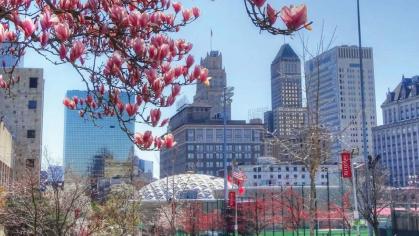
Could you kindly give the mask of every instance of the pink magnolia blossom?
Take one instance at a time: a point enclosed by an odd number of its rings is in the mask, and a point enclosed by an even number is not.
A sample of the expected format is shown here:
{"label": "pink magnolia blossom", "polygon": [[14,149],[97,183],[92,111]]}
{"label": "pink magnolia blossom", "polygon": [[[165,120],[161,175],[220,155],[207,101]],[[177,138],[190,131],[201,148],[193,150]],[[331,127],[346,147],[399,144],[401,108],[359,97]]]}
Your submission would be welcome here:
{"label": "pink magnolia blossom", "polygon": [[21,26],[24,32],[25,36],[25,38],[29,38],[34,32],[36,30],[36,26],[35,25],[31,19],[26,19],[21,22]]}
{"label": "pink magnolia blossom", "polygon": [[159,121],[161,116],[161,112],[160,109],[151,109],[150,113],[151,123],[153,127],[155,127]]}
{"label": "pink magnolia blossom", "polygon": [[56,33],[57,38],[62,42],[66,41],[70,36],[70,30],[68,24],[64,23],[60,23],[56,25],[55,24],[54,29]]}
{"label": "pink magnolia blossom", "polygon": [[145,50],[145,43],[143,39],[139,38],[138,38],[134,40],[133,41],[133,48],[137,56],[142,56],[144,54]]}
{"label": "pink magnolia blossom", "polygon": [[187,9],[186,9],[182,11],[183,21],[186,22],[190,20],[192,15],[191,11]]}
{"label": "pink magnolia blossom", "polygon": [[69,109],[74,110],[76,107],[76,103],[72,100],[66,97],[63,101],[64,106],[65,106]]}
{"label": "pink magnolia blossom", "polygon": [[47,45],[49,38],[49,32],[43,32],[40,37],[40,42],[42,47],[45,47]]}
{"label": "pink magnolia blossom", "polygon": [[7,29],[6,31],[2,24],[0,24],[0,43],[4,42],[7,38]]}
{"label": "pink magnolia blossom", "polygon": [[143,99],[141,95],[137,95],[136,98],[136,103],[139,107],[142,103],[143,101]]}
{"label": "pink magnolia blossom", "polygon": [[181,86],[177,84],[176,84],[172,86],[172,93],[171,95],[175,97],[175,96],[179,95],[181,88]]}
{"label": "pink magnolia blossom", "polygon": [[172,134],[169,134],[165,135],[163,139],[164,141],[164,147],[168,149],[173,148],[175,146],[176,142],[175,143],[174,138]]}
{"label": "pink magnolia blossom", "polygon": [[188,55],[187,59],[186,60],[186,67],[189,68],[194,64],[194,59],[192,55]]}
{"label": "pink magnolia blossom", "polygon": [[260,8],[265,4],[266,0],[252,0],[253,3],[259,8]]}
{"label": "pink magnolia blossom", "polygon": [[120,103],[122,102],[117,102],[116,105],[117,108],[119,113],[122,114],[124,110],[124,104]]}
{"label": "pink magnolia blossom", "polygon": [[161,79],[157,79],[153,81],[152,88],[154,92],[156,95],[156,97],[160,97],[160,96],[162,92],[163,86],[163,81]]}
{"label": "pink magnolia blossom", "polygon": [[143,133],[145,134],[140,133],[136,133],[134,136],[134,142],[138,145],[144,148],[148,148],[152,145],[153,141],[152,133],[151,131],[147,131]]}
{"label": "pink magnolia blossom", "polygon": [[297,6],[293,6],[291,5],[290,7],[284,6],[281,11],[281,17],[288,29],[293,30],[295,30],[303,26],[307,23],[307,9],[306,5],[302,4]]}
{"label": "pink magnolia blossom", "polygon": [[84,44],[82,42],[78,41],[76,42],[75,42],[70,52],[70,61],[73,63],[79,58],[83,55],[85,48]]}
{"label": "pink magnolia blossom", "polygon": [[182,8],[182,4],[178,2],[173,2],[173,4],[172,5],[175,12],[176,13],[180,12],[180,11]]}
{"label": "pink magnolia blossom", "polygon": [[161,138],[159,137],[155,137],[154,142],[154,147],[158,149],[161,149],[163,143]]}
{"label": "pink magnolia blossom", "polygon": [[64,44],[61,44],[59,51],[60,59],[63,60],[66,58],[67,50]]}
{"label": "pink magnolia blossom", "polygon": [[169,122],[169,118],[166,118],[161,122],[160,127],[166,126],[165,125]]}
{"label": "pink magnolia blossom", "polygon": [[6,82],[3,80],[3,76],[1,74],[0,76],[0,88],[6,88],[7,86]]}
{"label": "pink magnolia blossom", "polygon": [[[81,79],[91,91],[87,97],[64,98],[63,105],[69,109],[77,111],[81,117],[88,117],[93,120],[112,115],[122,123],[129,121],[123,119],[124,111],[129,116],[138,120],[151,126],[166,125],[169,119],[161,120],[161,112],[158,107],[172,106],[179,95],[182,87],[195,81],[206,83],[210,79],[202,66],[194,66],[195,60],[190,53],[193,45],[184,39],[178,39],[175,34],[202,14],[196,6],[186,10],[182,4],[168,0],[147,0],[133,1],[111,0],[62,0],[49,2],[25,0],[0,0],[0,4],[4,14],[0,26],[0,42],[10,41],[19,43],[22,47],[18,49],[10,49],[8,53],[18,57],[23,56],[26,48],[32,48],[43,56],[54,61],[56,56],[62,60],[57,63],[69,63],[82,75]],[[160,138],[151,137],[151,131],[137,134],[128,134],[132,140],[136,141],[138,148],[147,149],[155,142],[154,149],[173,145]],[[0,79],[0,89],[7,89],[15,84],[17,79],[12,75]],[[135,97],[135,102],[124,104],[120,97],[121,91]],[[143,114],[150,112],[149,117]]]}
{"label": "pink magnolia blossom", "polygon": [[275,14],[277,14],[274,8],[269,4],[267,4],[267,14],[269,22],[271,25],[275,24],[275,23],[277,19],[277,15]]}
{"label": "pink magnolia blossom", "polygon": [[136,104],[126,104],[125,107],[126,112],[127,112],[130,117],[136,114],[138,110],[138,105]]}
{"label": "pink magnolia blossom", "polygon": [[40,22],[41,28],[44,32],[45,31],[52,27],[53,23],[54,23],[59,21],[55,18],[51,17],[50,11],[48,10],[47,10],[41,15]]}
{"label": "pink magnolia blossom", "polygon": [[196,7],[193,7],[192,10],[193,15],[196,19],[197,18],[200,16],[200,9]]}

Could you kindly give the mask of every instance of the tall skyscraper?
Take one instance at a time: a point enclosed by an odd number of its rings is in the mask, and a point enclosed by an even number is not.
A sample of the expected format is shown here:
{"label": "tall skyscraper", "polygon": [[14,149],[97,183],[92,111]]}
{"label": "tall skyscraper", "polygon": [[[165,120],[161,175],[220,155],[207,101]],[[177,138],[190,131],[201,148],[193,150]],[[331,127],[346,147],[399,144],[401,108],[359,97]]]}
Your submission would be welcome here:
{"label": "tall skyscraper", "polygon": [[42,151],[42,146],[43,102],[44,88],[43,69],[33,68],[16,68],[13,75],[20,78],[19,82],[13,85],[10,91],[0,90],[0,117],[2,117],[11,133],[14,137],[14,154],[15,152],[13,171],[13,177],[16,179],[27,178],[29,173],[39,177]]}
{"label": "tall skyscraper", "polygon": [[[211,118],[222,117],[223,111],[223,102],[222,98],[224,89],[227,85],[226,73],[223,67],[222,62],[222,54],[217,51],[212,51],[203,59],[201,59],[201,65],[209,70],[209,77],[211,77],[210,83],[209,87],[201,83],[197,84],[196,94],[194,97],[194,104],[197,105],[211,106],[211,112],[210,114]],[[231,105],[227,103],[226,110],[226,114],[227,120],[231,120]]]}
{"label": "tall skyscraper", "polygon": [[298,129],[304,125],[305,119],[305,110],[302,106],[301,67],[301,63],[299,58],[289,44],[283,44],[273,61],[271,65],[271,101],[272,111],[265,113],[265,125],[271,132],[275,131],[275,136],[282,137],[288,136],[293,136]]}
{"label": "tall skyscraper", "polygon": [[285,44],[281,46],[281,47],[271,65],[271,99],[272,111],[280,107],[297,108],[302,107],[302,98],[301,75],[301,63],[299,58],[289,44]]}
{"label": "tall skyscraper", "polygon": [[390,173],[390,181],[394,187],[405,186],[409,184],[409,177],[418,178],[419,172],[419,151],[418,147],[419,139],[419,75],[411,78],[404,78],[393,91],[387,93],[387,98],[381,106],[383,114],[383,118],[384,124],[373,128],[372,130],[374,141],[374,155],[381,155],[383,164]]}
{"label": "tall skyscraper", "polygon": [[[349,150],[355,148],[359,148],[361,154],[363,149],[362,122],[362,111],[360,70],[359,57],[359,49],[355,46],[338,46],[327,51],[308,61],[305,65],[307,94],[308,110],[311,117],[318,116],[321,124],[329,129],[335,140],[332,145],[332,156],[338,159],[338,153],[344,149]],[[376,126],[375,94],[373,60],[373,52],[372,48],[363,48],[363,64],[364,78],[367,137],[368,152],[372,155],[372,127]],[[317,104],[319,105],[317,114]]]}
{"label": "tall skyscraper", "polygon": [[[128,160],[133,144],[129,139],[127,134],[120,129],[118,121],[115,117],[106,117],[96,120],[94,124],[92,121],[81,119],[77,111],[65,109],[64,142],[64,166],[66,170],[78,175],[87,175],[89,170],[93,164],[94,157],[98,155],[111,155],[114,160],[119,161]],[[72,90],[66,92],[66,97],[74,97],[72,96],[82,97],[86,97],[86,91]],[[134,132],[134,123],[131,123],[126,126],[132,132]],[[124,94],[121,94],[121,99],[124,100]]]}

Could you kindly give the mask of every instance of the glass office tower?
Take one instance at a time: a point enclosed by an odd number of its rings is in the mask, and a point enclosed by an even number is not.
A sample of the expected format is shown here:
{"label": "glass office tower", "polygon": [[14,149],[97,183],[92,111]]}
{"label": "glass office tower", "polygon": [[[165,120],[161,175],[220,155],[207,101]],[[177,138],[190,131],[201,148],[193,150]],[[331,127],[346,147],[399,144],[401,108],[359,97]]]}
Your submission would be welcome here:
{"label": "glass office tower", "polygon": [[[64,128],[64,165],[65,169],[73,174],[84,176],[88,174],[93,162],[94,157],[98,155],[111,155],[114,160],[122,161],[128,159],[132,148],[133,144],[125,133],[120,129],[117,118],[113,117],[104,117],[106,118],[96,120],[94,124],[91,120],[86,120],[80,117],[78,111],[65,109]],[[73,96],[82,97],[86,97],[86,91],[72,90],[66,92],[66,97],[72,98]],[[134,123],[130,124],[127,124],[127,128],[134,133]],[[126,101],[126,96],[121,93],[121,99]]]}

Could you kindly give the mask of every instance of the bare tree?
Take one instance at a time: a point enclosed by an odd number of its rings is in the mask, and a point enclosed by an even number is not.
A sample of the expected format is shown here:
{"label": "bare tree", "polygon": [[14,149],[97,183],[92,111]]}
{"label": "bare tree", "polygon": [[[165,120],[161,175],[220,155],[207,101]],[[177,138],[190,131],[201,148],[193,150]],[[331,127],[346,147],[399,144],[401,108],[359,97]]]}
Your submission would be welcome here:
{"label": "bare tree", "polygon": [[96,207],[97,214],[100,214],[103,218],[104,229],[101,233],[101,235],[134,235],[138,234],[138,227],[142,221],[142,217],[143,215],[141,205],[141,199],[138,193],[138,189],[134,186],[130,184],[123,184],[119,186],[114,188],[113,188],[107,197],[105,203]]}
{"label": "bare tree", "polygon": [[0,209],[0,223],[5,226],[6,230],[9,234],[26,235],[68,235],[88,230],[90,234],[95,232],[101,228],[101,224],[92,210],[90,206],[90,199],[87,194],[87,186],[83,180],[75,177],[72,178],[68,177],[69,182],[65,187],[52,182],[44,189],[40,189],[38,178],[34,176],[28,171],[28,178],[22,181],[13,183],[7,193],[4,207]]}
{"label": "bare tree", "polygon": [[379,227],[379,216],[383,209],[390,207],[391,202],[389,193],[387,190],[386,184],[388,180],[388,177],[386,171],[383,171],[383,166],[379,163],[380,157],[379,155],[374,158],[370,156],[368,158],[368,162],[357,170],[358,174],[357,175],[356,183],[358,204],[359,204],[359,212],[363,217],[372,227],[376,236],[380,236]]}

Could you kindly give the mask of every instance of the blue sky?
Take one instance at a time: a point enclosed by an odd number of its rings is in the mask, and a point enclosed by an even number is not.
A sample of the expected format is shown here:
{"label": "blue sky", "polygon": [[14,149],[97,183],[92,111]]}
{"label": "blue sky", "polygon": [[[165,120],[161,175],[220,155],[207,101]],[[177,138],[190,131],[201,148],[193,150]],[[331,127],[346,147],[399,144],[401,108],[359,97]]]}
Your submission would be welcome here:
{"label": "blue sky", "polygon": [[[220,50],[223,55],[223,63],[226,69],[228,80],[228,84],[235,87],[235,95],[233,99],[232,114],[233,119],[248,119],[248,111],[270,106],[270,64],[280,47],[285,42],[290,43],[297,53],[301,54],[301,45],[299,37],[293,37],[273,36],[265,32],[260,33],[247,17],[242,0],[183,0],[184,4],[190,6],[194,5],[201,8],[202,15],[200,19],[188,26],[179,34],[173,37],[183,37],[194,44],[192,52],[196,59],[204,56],[210,49],[210,29],[214,30],[213,49]],[[361,8],[363,45],[373,47],[374,51],[374,59],[378,124],[382,123],[380,104],[383,102],[388,88],[393,89],[399,82],[402,75],[411,76],[419,74],[419,32],[417,24],[419,20],[419,1],[415,0],[396,1],[392,0],[361,0]],[[29,51],[25,59],[25,67],[44,67],[45,89],[43,145],[47,147],[53,159],[57,162],[61,162],[63,145],[64,109],[61,102],[67,89],[83,89],[83,85],[77,74],[68,66],[55,66]],[[322,25],[324,21],[324,35],[329,38],[336,26],[336,33],[333,45],[357,45],[356,0],[309,0],[303,1],[267,0],[279,9],[280,4],[296,4],[303,3],[307,4],[309,12],[309,19],[313,21],[313,31],[303,33],[309,40],[309,47],[314,49],[320,38]],[[158,153],[140,153],[143,158],[158,161]],[[195,88],[191,86],[182,90],[191,102]],[[169,116],[175,113],[175,108],[169,108],[162,114]],[[164,132],[164,130],[159,130],[155,132]]]}

